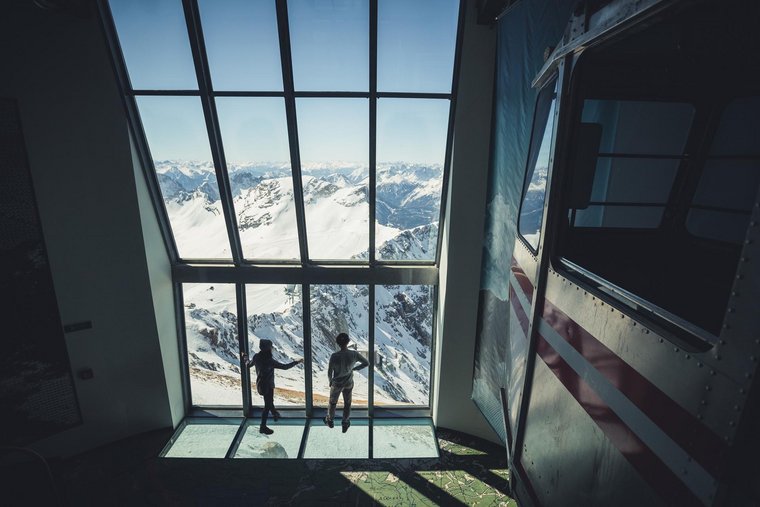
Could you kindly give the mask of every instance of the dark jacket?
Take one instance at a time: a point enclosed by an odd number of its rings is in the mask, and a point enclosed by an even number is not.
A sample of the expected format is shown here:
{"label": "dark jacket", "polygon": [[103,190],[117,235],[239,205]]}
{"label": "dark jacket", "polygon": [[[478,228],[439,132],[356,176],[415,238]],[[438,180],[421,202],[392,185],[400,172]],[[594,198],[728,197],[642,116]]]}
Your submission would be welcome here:
{"label": "dark jacket", "polygon": [[250,359],[246,365],[249,368],[255,365],[256,375],[256,384],[258,393],[263,394],[270,389],[274,389],[275,385],[274,378],[274,369],[289,369],[298,364],[298,360],[286,364],[280,363],[273,358],[271,351],[262,351],[257,353]]}

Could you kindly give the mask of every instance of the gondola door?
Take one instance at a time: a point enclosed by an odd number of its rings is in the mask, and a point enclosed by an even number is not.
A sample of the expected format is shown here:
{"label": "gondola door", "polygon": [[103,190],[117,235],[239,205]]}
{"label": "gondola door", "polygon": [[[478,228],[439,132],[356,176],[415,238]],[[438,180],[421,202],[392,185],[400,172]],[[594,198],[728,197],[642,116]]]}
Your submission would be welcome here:
{"label": "gondola door", "polygon": [[[510,459],[519,471],[519,457],[514,453],[520,440],[520,416],[526,375],[530,370],[530,346],[531,322],[534,317],[533,309],[540,294],[538,290],[542,263],[541,256],[544,240],[542,236],[546,221],[546,199],[551,180],[554,142],[559,109],[559,97],[563,79],[555,76],[539,91],[534,113],[530,144],[526,162],[526,169],[518,218],[517,236],[512,256],[509,284],[509,327],[506,369],[505,417],[509,442],[511,446]],[[558,76],[562,75],[565,67],[561,64],[558,70]]]}

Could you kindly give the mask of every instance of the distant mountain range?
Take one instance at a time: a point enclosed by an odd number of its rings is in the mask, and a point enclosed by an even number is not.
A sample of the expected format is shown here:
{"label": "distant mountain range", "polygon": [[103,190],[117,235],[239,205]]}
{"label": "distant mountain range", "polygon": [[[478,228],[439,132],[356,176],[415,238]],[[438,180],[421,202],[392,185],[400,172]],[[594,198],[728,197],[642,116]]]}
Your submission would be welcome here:
{"label": "distant mountain range", "polygon": [[[436,225],[439,217],[441,197],[442,167],[418,164],[391,163],[378,165],[376,180],[376,239],[381,258],[401,260],[434,260],[437,238],[437,226],[425,231],[424,226]],[[368,172],[366,168],[349,164],[312,164],[304,167],[302,180],[310,254],[313,258],[344,259],[365,257],[368,240]],[[292,178],[288,164],[232,165],[229,174],[230,183],[240,236],[247,258],[294,259],[299,257]],[[185,258],[230,258],[230,248],[223,232],[224,224],[216,177],[211,163],[158,161],[155,167],[181,256]],[[416,228],[427,235],[424,247],[407,251],[384,243]],[[401,241],[410,244],[408,232]],[[386,258],[382,252],[393,254]]]}
{"label": "distant mountain range", "polygon": [[[433,288],[426,286],[377,286],[375,320],[375,402],[383,404],[428,404],[433,308]],[[240,378],[234,285],[228,284],[185,285],[185,316],[193,403],[201,405],[240,404]],[[434,260],[437,242],[442,178],[442,167],[417,164],[378,164],[376,184],[378,258],[390,260]],[[310,164],[303,168],[303,187],[310,255],[319,258],[367,259],[368,237],[368,172],[365,167],[349,164]],[[257,258],[299,258],[292,179],[288,164],[231,165],[229,176],[238,226],[245,252],[258,252]],[[210,163],[159,161],[154,164],[182,257],[230,257],[215,174]],[[311,285],[310,290],[312,341],[313,386],[316,404],[328,393],[326,369],[330,354],[335,351],[334,336],[347,331],[358,350],[368,355],[369,304],[368,286],[340,285]],[[303,321],[300,288],[273,286],[251,286],[247,300],[249,337],[255,352],[257,339],[268,338],[275,343],[275,357],[285,362],[304,356]],[[278,373],[276,399],[279,404],[304,404],[304,370],[302,365]],[[355,374],[355,400],[367,402],[367,370]]]}

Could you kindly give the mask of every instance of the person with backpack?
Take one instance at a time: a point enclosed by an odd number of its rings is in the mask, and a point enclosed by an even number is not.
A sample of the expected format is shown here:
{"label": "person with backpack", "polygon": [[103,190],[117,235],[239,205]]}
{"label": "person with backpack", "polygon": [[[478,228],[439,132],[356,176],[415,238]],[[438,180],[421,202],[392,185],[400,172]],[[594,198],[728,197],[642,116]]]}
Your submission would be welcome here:
{"label": "person with backpack", "polygon": [[275,421],[279,420],[280,414],[276,409],[273,401],[275,384],[274,379],[274,370],[277,369],[287,370],[303,362],[303,358],[289,363],[280,363],[273,358],[272,351],[272,341],[267,339],[263,339],[259,341],[259,349],[261,350],[248,360],[246,353],[244,351],[241,355],[243,362],[248,369],[255,365],[256,375],[256,384],[257,392],[264,397],[264,406],[261,418],[260,433],[268,435],[272,434],[273,430],[267,427],[268,414],[271,412]]}

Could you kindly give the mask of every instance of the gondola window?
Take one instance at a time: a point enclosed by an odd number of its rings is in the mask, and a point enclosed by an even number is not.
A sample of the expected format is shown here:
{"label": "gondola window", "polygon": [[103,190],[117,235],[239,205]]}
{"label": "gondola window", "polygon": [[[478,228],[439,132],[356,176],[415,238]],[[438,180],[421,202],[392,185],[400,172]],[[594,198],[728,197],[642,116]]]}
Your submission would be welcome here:
{"label": "gondola window", "polygon": [[541,231],[547,179],[548,174],[555,118],[556,93],[555,84],[549,84],[540,92],[536,107],[525,181],[519,219],[519,233],[532,249],[537,250]]}

